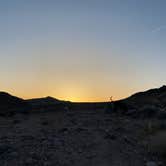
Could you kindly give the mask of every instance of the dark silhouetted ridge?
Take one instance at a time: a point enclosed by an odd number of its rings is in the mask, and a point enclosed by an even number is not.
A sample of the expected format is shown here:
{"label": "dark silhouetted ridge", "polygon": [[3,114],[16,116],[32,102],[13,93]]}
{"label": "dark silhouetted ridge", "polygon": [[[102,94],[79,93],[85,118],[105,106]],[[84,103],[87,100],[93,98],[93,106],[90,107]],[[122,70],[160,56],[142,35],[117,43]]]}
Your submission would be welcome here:
{"label": "dark silhouetted ridge", "polygon": [[37,98],[26,100],[29,105],[31,105],[32,110],[36,112],[42,112],[40,111],[45,112],[59,110],[63,110],[66,104],[66,102],[64,101],[59,100],[55,98],[49,96],[47,97],[41,98]]}
{"label": "dark silhouetted ridge", "polygon": [[13,106],[18,106],[22,105],[25,101],[22,99],[11,95],[5,92],[0,92],[0,107],[4,106],[8,107]]}
{"label": "dark silhouetted ridge", "polygon": [[8,93],[4,92],[0,92],[0,115],[15,113],[15,112],[20,111],[24,112],[26,107],[27,109],[28,107],[28,105],[26,101],[20,98],[13,96]]}
{"label": "dark silhouetted ridge", "polygon": [[59,100],[49,96],[48,97],[40,98],[36,98],[27,100],[27,102],[33,105],[53,105],[63,102]]}
{"label": "dark silhouetted ridge", "polygon": [[127,98],[120,100],[114,102],[115,108],[116,108],[115,111],[119,110],[125,113],[126,113],[126,111],[130,110],[136,111],[136,110],[140,112],[140,110],[144,110],[146,106],[147,109],[154,107],[152,108],[156,110],[158,109],[162,110],[166,110],[166,86],[161,86],[163,87],[151,89],[146,91],[136,93]]}

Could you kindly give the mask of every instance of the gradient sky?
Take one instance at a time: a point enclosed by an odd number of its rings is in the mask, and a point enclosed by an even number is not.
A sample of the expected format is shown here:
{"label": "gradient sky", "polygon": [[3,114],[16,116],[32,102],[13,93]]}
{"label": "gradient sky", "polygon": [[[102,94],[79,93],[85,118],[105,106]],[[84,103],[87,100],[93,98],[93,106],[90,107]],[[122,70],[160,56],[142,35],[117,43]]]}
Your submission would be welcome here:
{"label": "gradient sky", "polygon": [[0,90],[8,92],[20,97],[27,98],[49,96],[72,101],[107,101],[111,95],[116,99],[124,98],[135,92],[147,89],[161,86],[165,83],[166,75],[166,1],[164,0],[0,0]]}

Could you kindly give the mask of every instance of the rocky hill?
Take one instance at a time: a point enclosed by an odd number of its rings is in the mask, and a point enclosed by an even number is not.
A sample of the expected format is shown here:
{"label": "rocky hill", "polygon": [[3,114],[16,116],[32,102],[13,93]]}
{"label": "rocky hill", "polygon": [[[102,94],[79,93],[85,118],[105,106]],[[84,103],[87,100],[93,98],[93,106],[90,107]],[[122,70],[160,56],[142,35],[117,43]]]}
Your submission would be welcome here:
{"label": "rocky hill", "polygon": [[[165,135],[164,137],[157,133],[166,132],[166,125],[164,117],[160,112],[165,112],[165,100],[166,88],[164,85],[163,87],[142,92],[133,95],[126,99],[113,102],[97,103],[73,103],[61,101],[51,97],[41,98],[36,99],[24,100],[3,92],[0,93],[0,114],[15,113],[19,110],[21,111],[28,106],[30,114],[15,114],[15,116],[0,116],[0,165],[5,166],[21,166],[25,165],[29,166],[33,165],[50,166],[56,165],[61,166],[106,166],[110,165],[115,166],[164,166],[164,162],[165,156],[161,155],[161,149],[166,154]],[[114,108],[114,111],[109,111],[113,114],[107,114],[105,108],[111,109]],[[159,115],[162,115],[162,120],[155,117],[159,117]],[[38,113],[33,114],[34,110]],[[67,112],[65,107],[69,108]]]}
{"label": "rocky hill", "polygon": [[153,105],[159,107],[165,107],[166,105],[166,86],[162,86],[162,87],[154,89],[151,89],[144,92],[140,92],[133,95],[124,100],[127,103],[137,107],[140,107],[144,105]]}
{"label": "rocky hill", "polygon": [[13,114],[17,112],[23,112],[27,109],[26,108],[28,109],[28,105],[26,101],[22,99],[11,95],[5,92],[0,92],[0,115],[9,115]]}
{"label": "rocky hill", "polygon": [[136,93],[125,99],[117,101],[115,101],[115,111],[120,112],[124,114],[132,115],[138,118],[139,117],[143,118],[146,117],[150,117],[154,116],[161,117],[165,117],[166,115],[166,86],[161,86],[163,87],[148,90],[143,92],[140,92]]}
{"label": "rocky hill", "polygon": [[67,107],[68,102],[62,101],[52,97],[48,96],[48,97],[41,98],[37,98],[26,100],[26,101],[31,107],[31,111],[33,112],[35,112],[33,111],[38,112],[54,111],[57,110],[55,111],[65,109],[65,107]]}
{"label": "rocky hill", "polygon": [[62,101],[59,100],[52,97],[48,97],[50,96],[42,98],[37,98],[26,100],[28,103],[34,107],[40,107],[45,106],[43,107],[48,106],[53,106],[58,104],[62,102]]}

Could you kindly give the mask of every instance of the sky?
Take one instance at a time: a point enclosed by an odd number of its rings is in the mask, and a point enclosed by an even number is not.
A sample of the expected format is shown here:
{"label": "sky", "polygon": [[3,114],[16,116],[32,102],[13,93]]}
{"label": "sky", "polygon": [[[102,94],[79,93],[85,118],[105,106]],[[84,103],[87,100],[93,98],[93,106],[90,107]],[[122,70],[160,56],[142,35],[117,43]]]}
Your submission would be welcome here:
{"label": "sky", "polygon": [[166,70],[166,49],[165,45],[166,41],[166,0],[66,0],[0,0],[0,83],[0,90],[8,92],[12,94],[26,99],[31,98],[49,96],[65,100],[76,101],[107,101],[111,95],[114,100],[124,98],[136,92],[152,88],[159,87],[165,84],[166,76],[165,72]]}

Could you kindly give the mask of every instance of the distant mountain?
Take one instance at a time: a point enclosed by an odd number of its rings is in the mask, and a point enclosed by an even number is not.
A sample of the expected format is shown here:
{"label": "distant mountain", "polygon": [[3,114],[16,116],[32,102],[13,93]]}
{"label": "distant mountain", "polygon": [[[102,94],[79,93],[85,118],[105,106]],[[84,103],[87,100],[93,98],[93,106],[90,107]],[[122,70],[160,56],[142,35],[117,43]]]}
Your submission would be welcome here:
{"label": "distant mountain", "polygon": [[[72,106],[72,108],[78,107],[81,108],[88,109],[100,107],[105,107],[105,105],[108,105],[108,102],[102,103],[72,103],[64,101],[59,100],[50,96],[42,98],[37,98],[25,100],[22,99],[11,95],[5,92],[0,92],[0,115],[2,114],[6,114],[15,112],[19,110],[20,112],[24,112],[24,110],[28,110],[30,112],[37,112],[41,111],[44,112],[58,110],[65,110]],[[133,110],[133,114],[136,110],[136,112],[149,112],[149,110],[153,111],[158,109],[159,110],[165,110],[166,113],[166,86],[161,86],[163,87],[148,90],[143,92],[140,92],[136,93],[125,99],[117,101],[114,102],[114,110],[126,113],[127,112]]]}
{"label": "distant mountain", "polygon": [[11,95],[5,92],[0,92],[0,112],[1,116],[3,114],[11,114],[17,110],[23,109],[21,110],[24,111],[23,107],[24,108],[27,108],[28,106],[28,105],[26,101],[22,99]]}
{"label": "distant mountain", "polygon": [[10,107],[19,106],[23,104],[24,102],[24,100],[20,98],[13,96],[5,92],[0,92],[0,107]]}
{"label": "distant mountain", "polygon": [[40,111],[45,112],[59,110],[64,110],[64,108],[66,108],[68,102],[59,100],[55,98],[49,96],[47,97],[42,98],[38,98],[30,99],[26,100],[27,102],[31,107],[32,108],[32,112],[42,112]]}
{"label": "distant mountain", "polygon": [[115,109],[115,112],[117,112],[139,118],[144,118],[157,117],[161,118],[166,117],[166,86],[161,86],[163,87],[148,90],[143,92],[140,92],[136,93],[125,99],[117,101],[114,102]]}
{"label": "distant mountain", "polygon": [[37,98],[31,99],[26,100],[28,103],[34,106],[39,106],[52,105],[56,105],[60,103],[62,103],[62,101],[52,97],[48,96],[48,97],[41,98]]}
{"label": "distant mountain", "polygon": [[152,105],[158,107],[166,107],[166,86],[161,86],[163,87],[148,90],[146,91],[137,93],[123,100],[123,102],[128,103],[128,104],[133,106],[136,107],[141,107],[145,105]]}

